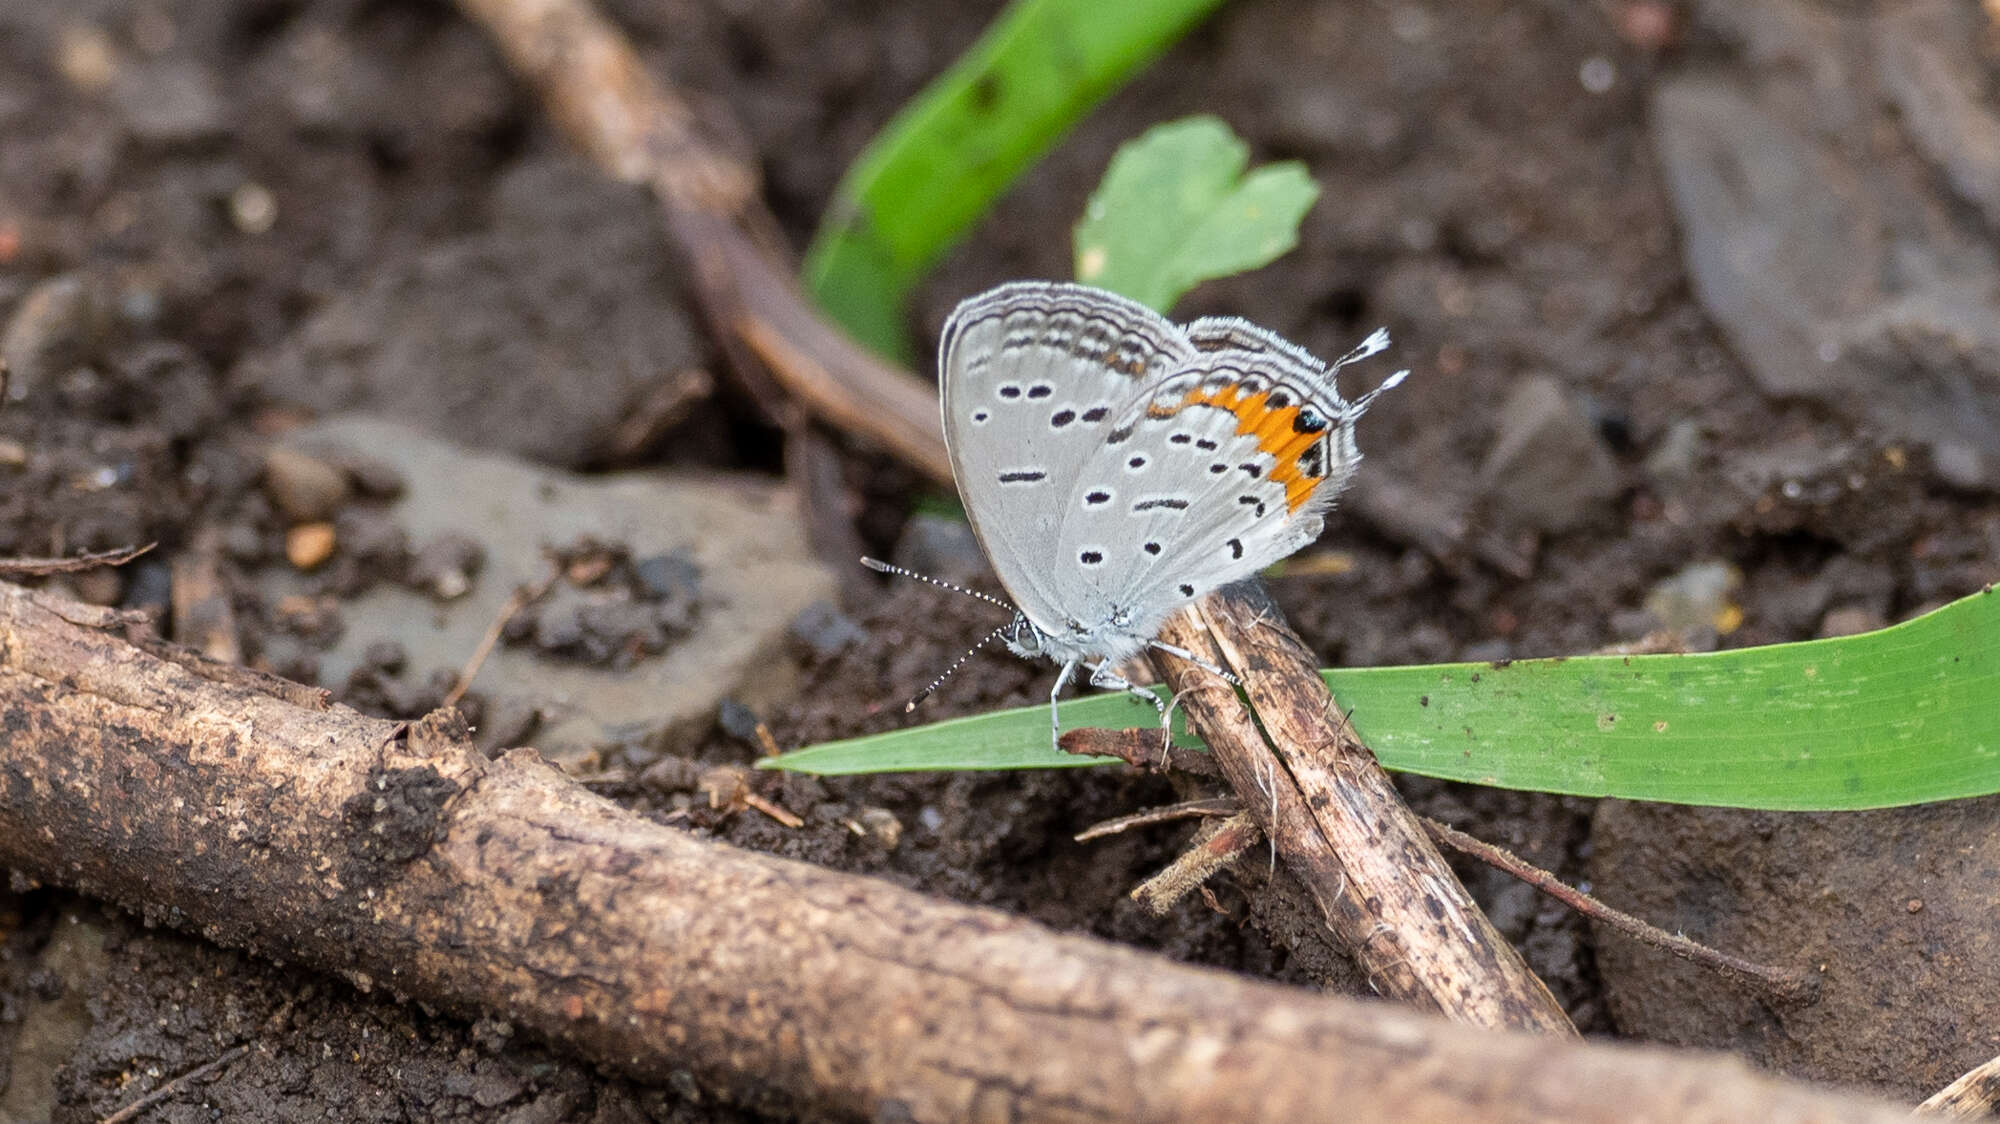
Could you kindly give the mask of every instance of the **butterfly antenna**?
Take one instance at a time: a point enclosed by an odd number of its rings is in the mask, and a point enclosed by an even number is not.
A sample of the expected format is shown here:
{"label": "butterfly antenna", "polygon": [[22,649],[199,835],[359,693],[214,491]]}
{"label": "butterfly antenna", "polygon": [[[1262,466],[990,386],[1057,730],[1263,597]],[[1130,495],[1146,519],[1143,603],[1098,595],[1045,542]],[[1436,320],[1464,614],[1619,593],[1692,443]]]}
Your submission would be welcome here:
{"label": "butterfly antenna", "polygon": [[911,578],[928,584],[987,602],[1012,613],[1018,612],[1016,607],[995,597],[873,558],[864,556],[859,561],[865,566],[878,572]]}
{"label": "butterfly antenna", "polygon": [[906,703],[905,714],[913,711],[981,648],[1001,635],[1013,625],[1011,624],[1001,626],[985,636],[968,649],[929,684]]}

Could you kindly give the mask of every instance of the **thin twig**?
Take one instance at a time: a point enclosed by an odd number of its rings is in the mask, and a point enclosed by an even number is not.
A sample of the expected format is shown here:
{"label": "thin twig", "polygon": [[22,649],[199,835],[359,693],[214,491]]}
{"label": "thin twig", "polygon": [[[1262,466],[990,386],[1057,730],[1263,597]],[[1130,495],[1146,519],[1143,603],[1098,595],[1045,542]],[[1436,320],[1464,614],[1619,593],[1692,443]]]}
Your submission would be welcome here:
{"label": "thin twig", "polygon": [[1818,979],[1802,971],[1761,965],[1660,929],[1639,918],[1616,909],[1561,881],[1558,877],[1493,844],[1487,843],[1425,816],[1422,822],[1432,838],[1460,853],[1511,876],[1564,903],[1574,911],[1650,947],[1657,948],[1730,977],[1774,1000],[1786,1003],[1812,1002],[1820,989]]}
{"label": "thin twig", "polygon": [[[217,1057],[166,1082],[130,1104],[100,1119],[99,1124],[122,1124],[135,1119],[143,1112],[173,1095],[181,1089],[218,1071],[244,1055],[259,1041],[278,1031],[289,1017],[299,996],[287,998],[251,1038],[230,1048]],[[310,985],[300,994],[311,994]]]}
{"label": "thin twig", "polygon": [[543,578],[533,586],[518,586],[502,606],[461,671],[453,687],[441,701],[440,706],[447,708],[456,706],[466,693],[510,621],[528,605],[545,595],[560,575],[560,568],[552,565]]}
{"label": "thin twig", "polygon": [[[1580,914],[1650,946],[1657,947],[1731,977],[1767,997],[1782,1002],[1809,1002],[1818,992],[1818,980],[1804,972],[1761,965],[1666,932],[1638,918],[1615,909],[1498,846],[1477,839],[1429,817],[1422,817],[1423,826],[1434,840],[1544,892]],[[1157,767],[1160,757],[1158,738],[1151,730],[1078,729],[1064,733],[1060,743],[1067,752],[1120,758],[1140,767]],[[1224,815],[1242,810],[1243,804],[1233,797],[1190,801],[1111,820],[1095,826],[1076,836],[1078,841],[1086,841],[1145,824],[1198,815]],[[1176,762],[1209,762],[1205,754],[1184,753]],[[1260,774],[1261,798],[1268,799],[1269,774]]]}
{"label": "thin twig", "polygon": [[1242,804],[1231,796],[1193,800],[1155,808],[1103,821],[1078,833],[1073,837],[1076,842],[1085,842],[1107,837],[1140,827],[1195,817],[1228,816],[1242,812]]}
{"label": "thin twig", "polygon": [[1155,916],[1164,916],[1182,898],[1262,841],[1263,833],[1249,814],[1239,810],[1236,814],[1204,828],[1196,843],[1170,865],[1132,890],[1129,896]]}
{"label": "thin twig", "polygon": [[2000,1099],[2000,1057],[1996,1057],[1967,1072],[1918,1106],[1914,1114],[1938,1116],[1955,1119],[1976,1119],[1989,1116]]}
{"label": "thin twig", "polygon": [[41,576],[82,571],[104,566],[122,565],[154,549],[157,543],[148,543],[143,545],[83,554],[67,558],[30,558],[0,559],[0,577]]}

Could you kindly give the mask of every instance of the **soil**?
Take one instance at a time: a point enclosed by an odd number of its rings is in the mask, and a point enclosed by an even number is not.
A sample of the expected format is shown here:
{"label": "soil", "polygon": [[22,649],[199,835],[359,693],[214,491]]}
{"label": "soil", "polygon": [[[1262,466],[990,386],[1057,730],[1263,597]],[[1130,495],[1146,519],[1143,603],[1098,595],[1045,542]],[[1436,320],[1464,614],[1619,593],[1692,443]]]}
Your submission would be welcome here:
{"label": "soil", "polygon": [[[1692,563],[1721,560],[1742,573],[1740,627],[1680,639],[1729,646],[1809,638],[1839,622],[1894,621],[2000,577],[2000,509],[1987,486],[1933,471],[1924,447],[1817,405],[1760,394],[1691,289],[1648,123],[1648,88],[1665,69],[1764,65],[1672,5],[1325,5],[1306,0],[1246,0],[1226,7],[1086,122],[1004,200],[919,294],[912,323],[929,340],[956,299],[1007,278],[1068,276],[1068,228],[1116,144],[1157,122],[1200,111],[1223,115],[1263,159],[1302,159],[1326,188],[1295,252],[1265,270],[1202,287],[1176,315],[1244,314],[1325,356],[1385,322],[1414,377],[1368,416],[1360,489],[1393,484],[1469,516],[1471,531],[1439,550],[1357,501],[1309,557],[1269,585],[1325,663],[1359,665],[1569,654],[1633,640],[1661,624],[1642,610],[1649,588]],[[478,31],[441,2],[16,0],[0,12],[0,306],[12,386],[0,405],[0,555],[53,555],[158,541],[154,554],[121,571],[53,579],[89,601],[165,607],[171,564],[216,526],[238,571],[284,565],[284,518],[258,483],[268,441],[303,418],[261,392],[258,374],[321,307],[361,287],[399,254],[494,229],[510,171],[560,157],[564,144]],[[23,1032],[63,989],[35,964],[66,924],[101,933],[101,978],[53,1071],[53,1120],[93,1120],[245,1040],[252,1049],[142,1117],[149,1120],[724,1120],[744,1118],[687,1082],[635,1089],[484,1022],[466,1026],[292,967],[252,960],[56,891],[22,886],[6,899],[0,978],[0,1068],[22,1073]],[[832,780],[756,775],[759,793],[806,819],[796,830],[752,812],[713,811],[696,792],[703,770],[755,759],[741,715],[727,706],[712,732],[606,760],[600,789],[693,830],[1228,969],[1306,986],[1338,983],[1321,950],[1249,904],[1260,873],[1225,879],[1156,920],[1125,897],[1187,840],[1184,824],[1076,844],[1082,827],[1177,798],[1170,780],[1113,770]],[[882,0],[845,6],[617,0],[606,11],[755,158],[786,234],[802,247],[841,170],[882,123],[975,36],[997,6]],[[791,701],[760,716],[786,747],[903,724],[901,703],[994,622],[981,606],[903,582],[844,606],[860,637],[835,653],[800,648],[804,673]],[[1531,375],[1557,379],[1608,453],[1613,489],[1581,525],[1550,531],[1496,517],[1511,481],[1484,465],[1514,388]],[[1591,802],[1402,778],[1413,805],[1577,881],[1589,854]],[[1463,869],[1468,885],[1588,1034],[1614,1032],[1586,925],[1483,868]],[[639,462],[776,474],[783,464],[775,434],[727,387]],[[935,498],[904,469],[853,449],[846,463],[869,548],[889,554],[913,510]],[[1045,699],[1050,669],[982,652],[925,705],[932,718]],[[399,309],[449,333],[527,344],[536,328],[496,288],[473,287],[454,305]],[[265,603],[235,583],[245,659],[276,667],[301,607]],[[311,611],[333,613],[354,584],[405,577],[401,558],[345,575]],[[380,714],[434,706],[440,690],[349,699]],[[558,464],[592,463],[594,445],[524,446]],[[572,659],[631,658],[617,637],[565,649]],[[543,238],[539,255],[601,252],[601,242]],[[1698,434],[1671,472],[1658,454]],[[890,822],[901,842],[849,826]]]}

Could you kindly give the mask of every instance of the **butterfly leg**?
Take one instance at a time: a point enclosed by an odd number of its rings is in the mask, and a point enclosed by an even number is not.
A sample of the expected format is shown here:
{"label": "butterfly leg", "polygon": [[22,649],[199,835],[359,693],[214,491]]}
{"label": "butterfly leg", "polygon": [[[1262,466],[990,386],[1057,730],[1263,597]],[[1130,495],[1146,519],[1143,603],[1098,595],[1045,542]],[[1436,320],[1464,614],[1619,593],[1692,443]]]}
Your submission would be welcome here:
{"label": "butterfly leg", "polygon": [[1206,671],[1216,675],[1233,685],[1241,685],[1238,677],[1205,659],[1183,648],[1156,640],[1149,642],[1151,648],[1185,660]]}
{"label": "butterfly leg", "polygon": [[1106,689],[1113,688],[1120,689],[1151,704],[1160,718],[1163,743],[1171,748],[1171,734],[1170,729],[1173,704],[1162,701],[1155,692],[1146,687],[1132,683],[1119,674],[1109,664],[1100,662],[1088,668],[1092,673],[1089,683],[1093,686]]}
{"label": "butterfly leg", "polygon": [[1070,661],[1063,664],[1050,695],[1051,726],[1052,746],[1060,753],[1060,729],[1058,707],[1059,696],[1072,679],[1078,667],[1077,661]]}

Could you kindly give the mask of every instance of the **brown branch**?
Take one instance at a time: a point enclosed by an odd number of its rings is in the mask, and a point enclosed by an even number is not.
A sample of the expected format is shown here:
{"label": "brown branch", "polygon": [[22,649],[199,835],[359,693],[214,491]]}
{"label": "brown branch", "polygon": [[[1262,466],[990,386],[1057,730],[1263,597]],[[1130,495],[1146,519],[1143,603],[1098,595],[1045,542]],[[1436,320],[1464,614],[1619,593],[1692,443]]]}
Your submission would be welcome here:
{"label": "brown branch", "polygon": [[1328,693],[1307,647],[1288,629],[1276,607],[1253,581],[1221,589],[1168,621],[1160,637],[1238,675],[1256,712],[1255,720],[1217,677],[1173,656],[1155,655],[1228,782],[1317,905],[1336,938],[1383,994],[1472,1025],[1575,1034],[1562,1008],[1477,907]]}
{"label": "brown branch", "polygon": [[983,909],[944,903],[883,882],[733,849],[649,822],[589,793],[524,749],[487,761],[450,711],[411,725],[368,718],[338,706],[299,707],[252,676],[212,677],[198,656],[168,648],[150,652],[75,619],[119,622],[118,616],[0,583],[0,865],[156,916],[176,918],[213,940],[326,970],[468,1017],[501,1016],[587,1059],[653,1083],[687,1071],[718,1096],[798,1114],[945,1120],[999,1118],[1175,1121],[1395,1119],[1475,1121],[1519,1118],[1890,1122],[1902,1110],[1790,1086],[1728,1060],[1473,1031],[1385,1005],[1327,998],[1184,965]]}
{"label": "brown branch", "polygon": [[1990,1115],[2000,1099],[2000,1056],[1972,1069],[1920,1104],[1915,1113],[1957,1119],[1978,1119]]}
{"label": "brown branch", "polygon": [[1458,852],[1509,875],[1562,902],[1577,913],[1641,943],[1708,968],[1734,980],[1767,999],[1782,1003],[1807,1003],[1817,999],[1819,980],[1803,971],[1763,965],[1663,930],[1633,915],[1617,910],[1502,848],[1468,835],[1434,819],[1425,816],[1422,821],[1432,838]]}
{"label": "brown branch", "polygon": [[1129,896],[1154,916],[1165,916],[1181,898],[1202,885],[1216,873],[1233,863],[1264,838],[1250,814],[1240,811],[1220,821],[1204,825],[1194,844],[1170,865],[1135,888]]}
{"label": "brown branch", "polygon": [[104,566],[122,565],[152,550],[158,544],[148,543],[142,546],[126,547],[63,558],[0,558],[0,578],[11,578],[49,575],[82,571]]}
{"label": "brown branch", "polygon": [[693,114],[664,81],[645,70],[631,46],[584,0],[459,0],[460,9],[490,32],[518,73],[539,90],[564,132],[612,177],[650,187],[661,202],[670,232],[690,263],[704,313],[733,369],[773,418],[788,422],[785,394],[839,429],[867,437],[942,483],[952,479],[942,437],[934,387],[870,355],[811,308],[769,233],[776,225],[756,198],[754,174],[704,138],[695,127]]}

